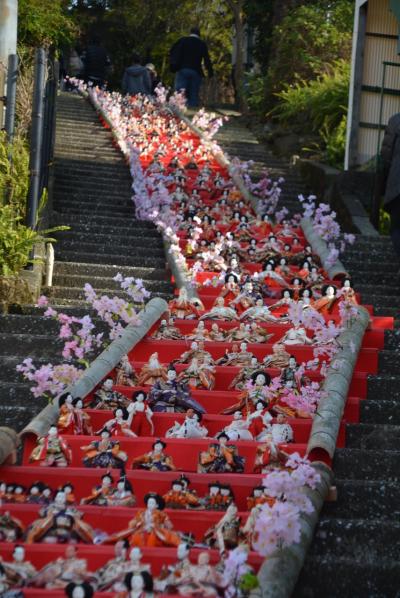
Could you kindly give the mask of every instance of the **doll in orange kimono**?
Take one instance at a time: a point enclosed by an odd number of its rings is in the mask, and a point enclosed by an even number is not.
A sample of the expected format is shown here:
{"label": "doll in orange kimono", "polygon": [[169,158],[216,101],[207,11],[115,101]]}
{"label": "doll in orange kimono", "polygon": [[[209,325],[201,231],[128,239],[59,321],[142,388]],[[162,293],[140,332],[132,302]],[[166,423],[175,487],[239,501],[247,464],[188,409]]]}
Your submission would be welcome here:
{"label": "doll in orange kimono", "polygon": [[198,318],[199,314],[198,310],[192,302],[188,298],[186,289],[184,287],[180,289],[178,298],[174,299],[169,302],[168,309],[170,316],[180,319],[194,319]]}
{"label": "doll in orange kimono", "polygon": [[121,540],[127,539],[131,546],[146,547],[176,547],[181,543],[182,539],[181,535],[173,530],[173,526],[167,514],[163,511],[165,507],[164,499],[159,495],[155,493],[147,493],[144,498],[146,509],[140,509],[135,516],[129,523],[127,529],[114,533],[102,542],[109,545]]}
{"label": "doll in orange kimono", "polygon": [[322,297],[314,301],[313,308],[323,315],[331,315],[334,308],[338,300],[337,295],[337,288],[333,285],[326,285],[322,290]]}
{"label": "doll in orange kimono", "polygon": [[36,446],[32,451],[29,460],[31,462],[36,461],[42,466],[49,466],[66,467],[72,461],[72,454],[70,448],[65,440],[58,435],[58,431],[56,426],[51,426],[47,435],[39,438]]}

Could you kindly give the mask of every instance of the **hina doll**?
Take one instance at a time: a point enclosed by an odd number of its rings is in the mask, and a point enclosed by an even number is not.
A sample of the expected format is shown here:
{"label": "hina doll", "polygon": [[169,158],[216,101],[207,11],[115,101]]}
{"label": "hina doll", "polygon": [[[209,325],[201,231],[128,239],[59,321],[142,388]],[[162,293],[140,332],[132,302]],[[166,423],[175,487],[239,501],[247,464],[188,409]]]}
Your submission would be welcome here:
{"label": "hina doll", "polygon": [[39,572],[34,581],[33,585],[37,587],[42,587],[46,589],[52,589],[65,588],[70,582],[81,583],[92,576],[87,569],[87,559],[78,558],[76,545],[68,545],[65,551],[64,557],[60,557],[44,566]]}
{"label": "hina doll", "polygon": [[183,286],[179,292],[178,298],[170,301],[168,307],[168,309],[170,316],[180,319],[197,319],[199,315],[198,310],[191,300],[188,299],[187,290]]}
{"label": "hina doll", "polygon": [[221,596],[222,591],[225,586],[225,581],[222,574],[216,568],[210,564],[210,556],[208,552],[202,552],[198,554],[197,564],[190,564],[184,575],[182,575],[179,582],[176,586],[176,590],[180,596],[200,596],[206,598]]}
{"label": "hina doll", "polygon": [[242,290],[237,296],[230,304],[237,312],[240,317],[242,313],[248,309],[254,306],[257,298],[257,292],[254,287],[252,280],[248,278],[242,286]]}
{"label": "hina doll", "polygon": [[110,472],[106,472],[105,474],[101,476],[101,484],[93,488],[92,493],[88,496],[81,499],[81,505],[89,505],[104,506],[108,506],[108,502],[113,490],[112,486],[114,479]]}
{"label": "hina doll", "polygon": [[293,300],[293,296],[294,294],[292,289],[282,289],[281,299],[275,303],[269,306],[270,311],[278,311],[282,314],[286,314],[290,305],[292,304]]}
{"label": "hina doll", "polygon": [[313,345],[313,340],[308,337],[305,328],[299,325],[291,328],[286,332],[278,342],[279,344],[291,346],[292,345]]}
{"label": "hina doll", "polygon": [[28,504],[45,504],[45,500],[42,493],[45,487],[45,483],[38,481],[32,484],[28,489],[27,493],[26,502]]}
{"label": "hina doll", "polygon": [[137,377],[134,368],[130,362],[128,356],[124,355],[118,365],[116,366],[115,371],[116,375],[115,384],[121,386],[135,386],[137,383]]}
{"label": "hina doll", "polygon": [[127,454],[121,450],[119,440],[111,440],[111,432],[106,428],[100,431],[101,436],[100,440],[96,440],[91,442],[87,445],[81,447],[81,450],[86,453],[82,461],[85,467],[95,468],[98,467],[110,469],[124,469],[127,458]]}
{"label": "hina doll", "polygon": [[254,487],[250,495],[246,500],[247,510],[251,510],[257,505],[267,504],[270,506],[274,505],[275,499],[270,497],[266,494],[266,489],[263,485]]}
{"label": "hina doll", "polygon": [[197,327],[192,330],[191,334],[190,334],[186,337],[188,340],[192,340],[197,342],[200,341],[206,341],[210,340],[209,336],[209,332],[205,326],[205,325],[204,321],[200,321]]}
{"label": "hina doll", "polygon": [[180,478],[171,482],[171,488],[163,497],[165,504],[166,508],[175,509],[185,509],[196,508],[200,507],[200,502],[197,496],[189,491],[185,490],[184,484]]}
{"label": "hina doll", "polygon": [[159,576],[156,583],[156,590],[161,593],[176,594],[178,584],[180,584],[181,580],[187,578],[191,566],[190,557],[190,545],[185,542],[181,542],[178,546],[176,555],[177,561],[172,565],[167,566],[163,565]]}
{"label": "hina doll", "polygon": [[287,287],[288,284],[284,277],[276,272],[275,267],[275,262],[271,261],[264,262],[263,271],[259,273],[259,278],[266,284],[270,286]]}
{"label": "hina doll", "polygon": [[285,346],[279,342],[276,342],[272,347],[272,354],[268,355],[264,358],[263,363],[266,368],[285,368],[289,364],[290,354],[285,350]]}
{"label": "hina doll", "polygon": [[215,322],[213,323],[212,323],[209,335],[210,340],[216,342],[225,342],[226,339],[224,331],[219,329],[219,325]]}
{"label": "hina doll", "polygon": [[284,468],[289,455],[280,448],[280,446],[274,443],[271,436],[264,444],[258,446],[254,463],[253,472],[257,474],[262,474],[277,470]]}
{"label": "hina doll", "polygon": [[261,343],[267,343],[269,339],[275,335],[267,332],[267,330],[263,327],[258,325],[257,322],[252,322],[249,327],[248,338],[247,337],[248,342],[260,344]]}
{"label": "hina doll", "polygon": [[217,548],[221,554],[228,550],[235,549],[239,542],[239,534],[241,519],[238,515],[238,510],[235,504],[230,504],[225,513],[219,521],[205,533],[204,542],[212,548]]}
{"label": "hina doll", "polygon": [[74,430],[76,435],[89,435],[93,434],[93,430],[90,417],[84,409],[84,404],[81,398],[78,397],[73,400],[72,407],[73,405],[74,423]]}
{"label": "hina doll", "polygon": [[140,390],[134,393],[128,409],[130,416],[132,416],[131,427],[132,432],[137,436],[150,436],[154,435],[153,413],[148,404],[147,394],[144,391]]}
{"label": "hina doll", "polygon": [[217,319],[221,320],[230,321],[237,320],[238,317],[236,312],[233,308],[225,306],[225,302],[223,297],[217,297],[214,307],[200,317],[200,320],[211,319]]}
{"label": "hina doll", "polygon": [[173,526],[168,516],[164,511],[165,504],[163,498],[159,495],[155,493],[149,493],[144,496],[145,509],[140,509],[135,516],[129,523],[127,529],[115,533],[105,539],[102,543],[108,544],[127,539],[131,546],[146,547],[165,547],[178,546],[181,542],[181,538],[180,534],[174,531]]}
{"label": "hina doll", "polygon": [[167,380],[167,371],[165,367],[160,364],[158,357],[158,353],[156,352],[151,355],[147,364],[143,366],[139,375],[137,382],[138,386],[152,385],[158,382]]}
{"label": "hina doll", "polygon": [[129,399],[123,394],[113,390],[113,382],[112,378],[107,378],[99,389],[95,392],[93,397],[87,406],[93,409],[106,410],[112,410],[118,407],[127,407],[129,403]]}
{"label": "hina doll", "polygon": [[15,542],[19,540],[23,535],[25,528],[23,524],[20,520],[15,517],[10,515],[9,511],[7,511],[0,515],[0,542]]}
{"label": "hina doll", "polygon": [[65,588],[65,595],[69,598],[76,598],[77,596],[80,598],[93,598],[94,594],[94,589],[90,583],[86,582],[80,583],[70,582]]}
{"label": "hina doll", "polygon": [[[9,587],[18,588],[30,585],[37,574],[36,568],[28,561],[24,559],[26,555],[24,546],[16,544],[12,554],[13,560],[9,562],[1,559],[1,565],[5,574]],[[3,594],[0,590],[0,596],[7,598],[7,594]],[[12,598],[11,593],[9,598]]]}
{"label": "hina doll", "polygon": [[241,320],[247,320],[259,322],[277,322],[278,320],[270,311],[269,306],[265,305],[262,297],[258,297],[256,301],[254,306],[250,307],[243,312],[240,317]]}
{"label": "hina doll", "polygon": [[252,362],[254,356],[251,352],[247,350],[247,343],[243,342],[240,345],[240,351],[238,352],[228,353],[216,362],[219,365],[239,367],[249,366]]}
{"label": "hina doll", "polygon": [[254,372],[260,369],[260,365],[256,357],[253,357],[251,360],[250,365],[246,366],[242,366],[239,372],[233,379],[228,387],[229,391],[231,389],[240,390],[244,390],[247,383]]}
{"label": "hina doll", "polygon": [[247,340],[249,335],[249,330],[248,326],[244,323],[240,323],[238,327],[233,328],[228,332],[226,336],[226,340],[230,342],[241,342]]}
{"label": "hina doll", "polygon": [[37,441],[36,446],[32,451],[29,460],[30,463],[35,462],[39,463],[39,465],[47,467],[64,467],[68,466],[72,459],[72,455],[70,447],[64,439],[58,435],[58,431],[56,426],[50,426],[47,436],[40,437]]}
{"label": "hina doll", "polygon": [[338,293],[339,297],[339,300],[345,300],[354,305],[357,306],[358,304],[355,291],[352,287],[352,283],[350,278],[347,277],[342,280],[342,287]]}
{"label": "hina doll", "polygon": [[177,359],[173,361],[173,364],[179,364],[188,363],[195,358],[199,364],[203,363],[207,357],[212,362],[212,357],[210,353],[204,349],[204,341],[193,341],[190,346],[190,350],[186,351]]}
{"label": "hina doll", "polygon": [[239,284],[239,276],[233,273],[225,274],[225,282],[220,292],[219,296],[223,298],[225,303],[229,304],[237,298],[240,292]]}
{"label": "hina doll", "polygon": [[114,547],[114,558],[108,561],[101,568],[96,571],[95,576],[96,582],[95,584],[98,591],[106,591],[111,590],[116,582],[121,581],[126,573],[127,553],[129,545],[126,540],[119,540]]}
{"label": "hina doll", "polygon": [[243,418],[243,415],[241,411],[234,411],[232,422],[229,425],[224,427],[222,431],[224,433],[228,436],[230,441],[247,440],[253,440],[253,436],[249,428],[249,424],[246,418]]}
{"label": "hina doll", "polygon": [[128,409],[122,408],[118,408],[113,411],[114,417],[106,421],[103,426],[103,429],[106,429],[110,432],[111,436],[124,436],[132,438],[137,436],[131,429],[131,425],[133,420],[134,412],[134,404],[130,404]]}
{"label": "hina doll", "polygon": [[124,579],[124,584],[127,590],[117,593],[115,598],[150,598],[154,596],[153,592],[154,584],[152,575],[147,571],[143,570],[135,573],[127,573]]}
{"label": "hina doll", "polygon": [[313,305],[314,309],[323,315],[328,315],[332,314],[332,312],[338,300],[336,287],[333,285],[326,285],[322,290],[322,298],[315,300]]}
{"label": "hina doll", "polygon": [[205,438],[209,436],[207,428],[201,425],[202,415],[197,413],[193,409],[189,409],[186,413],[185,420],[181,423],[175,421],[174,425],[168,429],[165,435],[168,438]]}
{"label": "hina doll", "polygon": [[170,367],[167,373],[167,380],[155,383],[152,388],[149,395],[149,407],[155,412],[173,412],[184,413],[191,408],[200,413],[205,413],[204,409],[190,394],[188,388],[177,380],[176,368]]}
{"label": "hina doll", "polygon": [[173,320],[174,319],[170,318],[168,323],[165,319],[162,320],[158,329],[152,334],[151,338],[155,340],[180,340],[184,338],[182,334],[178,328],[173,325]]}
{"label": "hina doll", "polygon": [[267,388],[271,382],[271,378],[268,373],[262,370],[258,370],[252,374],[250,379],[251,383],[250,387],[239,396],[239,401],[233,405],[220,412],[225,415],[230,415],[240,410],[244,417],[255,411],[257,402],[261,399],[264,400]]}
{"label": "hina doll", "polygon": [[198,473],[243,473],[245,461],[244,457],[239,456],[235,445],[227,444],[229,440],[228,435],[223,432],[217,436],[218,443],[213,443],[209,445],[208,450],[201,452],[199,458]]}
{"label": "hina doll", "polygon": [[163,452],[167,445],[162,440],[158,439],[153,443],[151,451],[135,458],[132,463],[132,469],[140,469],[159,472],[164,471],[174,471],[176,468],[171,457]]}
{"label": "hina doll", "polygon": [[215,366],[210,362],[210,358],[207,357],[204,361],[199,363],[197,358],[193,358],[186,369],[181,372],[178,377],[178,381],[188,386],[193,389],[198,389],[213,390],[215,383]]}
{"label": "hina doll", "polygon": [[68,393],[64,393],[64,394],[60,396],[58,401],[59,409],[59,415],[57,423],[57,427],[58,431],[62,434],[74,434],[75,432],[74,422],[73,405],[73,399],[72,395]]}
{"label": "hina doll", "polygon": [[76,509],[67,505],[64,492],[57,492],[53,503],[39,511],[39,518],[32,523],[27,530],[25,542],[29,544],[34,542],[57,543],[72,543],[77,541],[92,544],[94,539],[94,532],[90,525],[89,525],[82,520],[82,514]]}
{"label": "hina doll", "polygon": [[121,476],[117,483],[116,487],[111,494],[108,499],[108,506],[130,507],[134,507],[136,503],[136,498],[134,493],[133,488],[129,480],[125,476]]}

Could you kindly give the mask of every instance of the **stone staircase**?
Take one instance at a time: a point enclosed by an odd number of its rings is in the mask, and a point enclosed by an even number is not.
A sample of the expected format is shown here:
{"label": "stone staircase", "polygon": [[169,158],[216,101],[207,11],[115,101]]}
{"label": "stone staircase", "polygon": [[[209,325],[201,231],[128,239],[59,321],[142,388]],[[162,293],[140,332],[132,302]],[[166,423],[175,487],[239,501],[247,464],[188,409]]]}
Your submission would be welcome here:
{"label": "stone staircase", "polygon": [[[394,253],[389,237],[372,237],[357,235],[355,244],[348,249],[342,261],[352,276],[354,286],[361,294],[363,303],[372,304],[376,315],[394,316],[396,329],[385,332],[385,346],[379,355],[379,374],[369,377],[367,399],[361,402],[359,424],[347,424],[346,432],[347,436],[346,448],[336,450],[334,463],[335,483],[338,490],[338,501],[326,504],[304,567],[293,595],[294,598],[394,598],[400,595],[400,326],[400,277],[396,276],[400,264]],[[236,155],[243,160],[254,160],[253,172],[256,178],[266,166],[273,179],[284,176],[281,206],[285,205],[293,213],[299,211],[298,193],[305,193],[305,186],[295,170],[257,141],[253,133],[244,126],[240,118],[232,118],[218,135],[218,141],[232,156]]]}
{"label": "stone staircase", "polygon": [[[58,98],[55,156],[55,179],[51,225],[69,225],[71,230],[58,233],[55,248],[56,260],[52,286],[42,291],[49,297],[51,305],[67,313],[80,316],[91,312],[84,303],[83,285],[88,281],[98,293],[114,296],[119,286],[113,279],[117,273],[142,279],[146,289],[159,296],[169,299],[172,293],[170,276],[167,270],[162,238],[151,223],[135,220],[131,194],[131,176],[121,153],[113,147],[111,135],[101,124],[90,104],[78,95],[63,92]],[[35,364],[57,363],[60,359],[56,323],[41,316],[42,311],[29,305],[23,312],[0,317],[0,424],[20,429],[47,403],[44,399],[32,399],[28,386],[14,369],[25,357],[31,357]],[[95,319],[101,331],[101,322]]]}

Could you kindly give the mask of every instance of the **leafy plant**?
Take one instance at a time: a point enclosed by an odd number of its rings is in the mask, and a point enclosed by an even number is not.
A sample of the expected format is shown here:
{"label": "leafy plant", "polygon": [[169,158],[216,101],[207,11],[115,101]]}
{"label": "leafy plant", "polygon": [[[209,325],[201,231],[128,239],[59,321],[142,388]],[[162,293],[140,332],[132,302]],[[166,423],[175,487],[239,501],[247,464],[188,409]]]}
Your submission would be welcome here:
{"label": "leafy plant", "polygon": [[29,263],[38,262],[30,257],[34,248],[35,244],[43,242],[53,242],[56,240],[45,236],[59,230],[65,230],[69,228],[64,226],[57,227],[39,232],[33,230],[21,223],[22,216],[16,214],[14,207],[11,205],[0,206],[0,275],[7,276],[17,275],[21,269]]}
{"label": "leafy plant", "polygon": [[342,168],[344,160],[346,143],[347,115],[343,115],[341,120],[338,126],[332,129],[325,127],[321,132],[321,136],[325,143],[326,148],[325,150],[327,162],[331,165]]}
{"label": "leafy plant", "polygon": [[20,136],[15,137],[12,143],[8,143],[5,131],[0,131],[0,203],[9,203],[12,207],[17,216],[24,217],[26,200],[29,184],[29,154],[26,141]]}

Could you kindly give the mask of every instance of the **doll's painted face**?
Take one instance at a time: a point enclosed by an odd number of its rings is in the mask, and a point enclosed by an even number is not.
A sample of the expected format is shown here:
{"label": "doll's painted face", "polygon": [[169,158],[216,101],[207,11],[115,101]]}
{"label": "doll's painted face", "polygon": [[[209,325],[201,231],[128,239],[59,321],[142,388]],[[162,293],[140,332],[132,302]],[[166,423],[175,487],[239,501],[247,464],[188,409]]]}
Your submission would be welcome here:
{"label": "doll's painted face", "polygon": [[154,450],[157,452],[161,452],[163,449],[163,444],[159,442],[156,442],[154,445]]}
{"label": "doll's painted face", "polygon": [[264,409],[264,405],[261,401],[257,402],[256,407],[256,411],[260,411],[259,412],[263,410]]}
{"label": "doll's painted face", "polygon": [[290,357],[289,360],[289,364],[288,364],[290,368],[295,368],[297,364],[296,361],[297,360],[293,357]]}
{"label": "doll's painted face", "polygon": [[48,434],[49,438],[55,438],[58,434],[57,427],[55,426],[51,426],[49,429]]}
{"label": "doll's painted face", "polygon": [[117,419],[122,419],[123,417],[123,413],[122,409],[118,408],[117,410],[116,408],[115,415]]}
{"label": "doll's painted face", "polygon": [[176,379],[177,375],[175,370],[173,369],[169,369],[167,373],[167,377],[169,381],[174,381]]}
{"label": "doll's painted face", "polygon": [[20,546],[16,546],[13,552],[13,554],[14,560],[18,562],[23,562],[23,561],[25,557],[25,551],[24,547]]}
{"label": "doll's painted face", "polygon": [[66,496],[64,492],[60,491],[56,493],[55,497],[54,502],[57,507],[61,507],[65,506],[66,502]]}
{"label": "doll's painted face", "polygon": [[242,419],[242,415],[241,411],[235,411],[233,415],[233,420],[237,421]]}
{"label": "doll's painted face", "polygon": [[262,493],[262,490],[257,488],[258,489],[255,489],[253,493],[254,497],[259,498],[257,497],[261,497]]}
{"label": "doll's painted face", "polygon": [[150,497],[147,502],[147,509],[151,511],[157,509],[157,502],[155,498],[151,497]]}
{"label": "doll's painted face", "polygon": [[106,487],[110,487],[112,483],[112,478],[110,476],[104,475],[102,479],[102,485]]}
{"label": "doll's painted face", "polygon": [[75,405],[76,408],[81,409],[83,408],[83,402],[81,399],[77,401]]}
{"label": "doll's painted face", "polygon": [[107,391],[111,391],[113,386],[113,380],[110,378],[109,378],[105,380],[104,385],[104,389]]}
{"label": "doll's painted face", "polygon": [[258,307],[262,307],[263,305],[263,299],[260,298],[256,300],[256,306]]}
{"label": "doll's painted face", "polygon": [[183,559],[188,557],[189,555],[189,548],[187,544],[186,543],[182,543],[178,545],[177,551],[177,555],[178,559]]}
{"label": "doll's painted face", "polygon": [[243,353],[244,352],[247,350],[247,343],[244,342],[240,344],[240,349]]}
{"label": "doll's painted face", "polygon": [[335,290],[333,286],[329,285],[326,290],[326,296],[329,297],[333,297],[335,294]]}
{"label": "doll's painted face", "polygon": [[135,547],[131,549],[130,554],[130,560],[133,561],[140,561],[140,560],[142,557],[142,553],[140,549],[141,548]]}
{"label": "doll's painted face", "polygon": [[145,400],[145,394],[143,393],[139,393],[136,397],[136,401],[140,403],[143,403]]}

